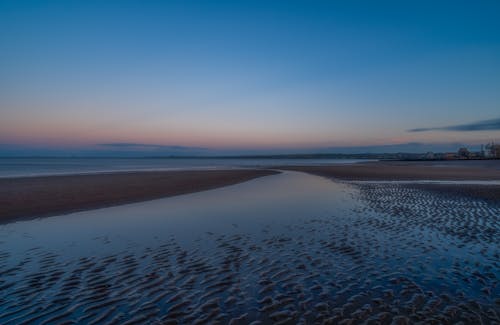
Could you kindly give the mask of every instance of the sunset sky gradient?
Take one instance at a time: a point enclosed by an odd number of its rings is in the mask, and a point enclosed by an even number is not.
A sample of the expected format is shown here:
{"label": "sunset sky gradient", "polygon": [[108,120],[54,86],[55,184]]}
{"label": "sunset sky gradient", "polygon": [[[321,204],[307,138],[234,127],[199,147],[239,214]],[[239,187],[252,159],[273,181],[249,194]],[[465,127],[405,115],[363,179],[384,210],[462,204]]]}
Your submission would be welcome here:
{"label": "sunset sky gradient", "polygon": [[[0,147],[17,148],[94,148],[111,143],[129,143],[231,150],[288,150],[393,144],[412,142],[431,143],[459,142],[473,144],[500,139],[500,129],[478,130],[451,129],[446,127],[500,118],[500,1],[121,1],[0,1]],[[429,129],[424,132],[407,132],[420,128]]]}

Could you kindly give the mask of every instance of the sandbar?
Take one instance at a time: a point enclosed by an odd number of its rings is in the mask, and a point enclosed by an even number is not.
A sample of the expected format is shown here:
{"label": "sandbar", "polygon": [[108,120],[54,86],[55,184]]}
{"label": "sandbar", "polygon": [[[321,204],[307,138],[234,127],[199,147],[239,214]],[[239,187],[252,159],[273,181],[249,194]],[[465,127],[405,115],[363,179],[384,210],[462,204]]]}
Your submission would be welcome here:
{"label": "sandbar", "polygon": [[0,223],[4,223],[23,219],[48,216],[129,203],[155,199],[207,190],[239,183],[259,177],[275,174],[277,171],[253,169],[235,169],[231,170],[139,172],[68,175],[10,178],[0,178]]}

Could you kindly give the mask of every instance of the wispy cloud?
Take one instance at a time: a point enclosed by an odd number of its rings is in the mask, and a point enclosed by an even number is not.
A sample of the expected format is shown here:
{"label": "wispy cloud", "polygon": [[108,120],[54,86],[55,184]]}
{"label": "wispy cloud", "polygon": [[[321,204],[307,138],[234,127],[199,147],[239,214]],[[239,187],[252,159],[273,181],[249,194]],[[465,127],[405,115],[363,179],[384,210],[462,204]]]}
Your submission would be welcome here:
{"label": "wispy cloud", "polygon": [[455,125],[450,126],[438,127],[422,128],[418,128],[407,130],[409,132],[414,132],[437,131],[481,131],[496,130],[500,130],[500,118],[492,119],[475,122],[471,123]]}
{"label": "wispy cloud", "polygon": [[190,147],[174,145],[168,145],[146,144],[140,143],[118,142],[113,143],[104,143],[98,144],[98,146],[105,147],[109,149],[115,149],[138,150],[194,150],[192,149],[199,150],[203,150],[206,148],[194,147]]}

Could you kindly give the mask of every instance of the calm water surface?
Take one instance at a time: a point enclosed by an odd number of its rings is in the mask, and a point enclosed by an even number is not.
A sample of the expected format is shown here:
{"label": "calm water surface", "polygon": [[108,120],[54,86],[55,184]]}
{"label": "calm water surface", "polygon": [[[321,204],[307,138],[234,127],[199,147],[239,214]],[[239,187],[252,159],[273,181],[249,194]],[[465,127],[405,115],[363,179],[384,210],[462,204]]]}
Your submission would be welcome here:
{"label": "calm water surface", "polygon": [[48,175],[94,173],[111,172],[136,171],[152,171],[196,169],[217,169],[259,167],[293,165],[316,165],[349,164],[371,160],[347,159],[249,159],[245,158],[233,159],[228,158],[224,159],[210,158],[165,158],[0,158],[0,177],[16,177]]}
{"label": "calm water surface", "polygon": [[[276,176],[257,179],[239,185],[174,197],[82,212],[24,222],[18,222],[3,226],[2,232],[8,236],[4,238],[24,236],[22,240],[8,240],[3,244],[16,243],[11,249],[28,248],[40,245],[63,252],[67,250],[72,257],[81,250],[82,254],[103,252],[101,246],[95,243],[95,237],[109,237],[119,248],[123,245],[148,245],[155,242],[157,238],[174,236],[188,245],[194,238],[209,231],[234,233],[239,231],[260,229],[263,224],[286,222],[307,216],[329,216],[333,210],[337,211],[353,207],[349,199],[340,195],[346,190],[345,185],[334,183],[329,180],[300,173],[287,172]],[[72,249],[65,249],[68,244]]]}

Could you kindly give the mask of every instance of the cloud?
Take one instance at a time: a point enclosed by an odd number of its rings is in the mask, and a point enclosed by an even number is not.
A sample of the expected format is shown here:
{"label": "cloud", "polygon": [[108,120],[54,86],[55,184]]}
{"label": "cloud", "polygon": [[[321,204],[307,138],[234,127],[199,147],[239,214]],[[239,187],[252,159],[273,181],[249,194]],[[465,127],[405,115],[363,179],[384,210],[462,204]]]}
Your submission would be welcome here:
{"label": "cloud", "polygon": [[407,130],[409,132],[415,132],[438,131],[483,131],[500,130],[500,118],[495,119],[485,120],[482,121],[465,124],[456,125],[441,127],[422,128],[418,128]]}
{"label": "cloud", "polygon": [[163,145],[149,144],[137,143],[119,142],[114,143],[104,143],[98,144],[98,146],[105,147],[109,149],[136,150],[203,150],[206,148],[194,147],[190,147],[174,145]]}

